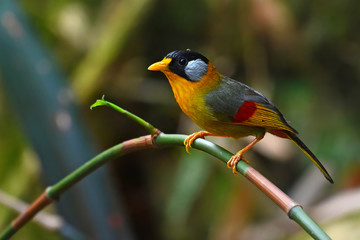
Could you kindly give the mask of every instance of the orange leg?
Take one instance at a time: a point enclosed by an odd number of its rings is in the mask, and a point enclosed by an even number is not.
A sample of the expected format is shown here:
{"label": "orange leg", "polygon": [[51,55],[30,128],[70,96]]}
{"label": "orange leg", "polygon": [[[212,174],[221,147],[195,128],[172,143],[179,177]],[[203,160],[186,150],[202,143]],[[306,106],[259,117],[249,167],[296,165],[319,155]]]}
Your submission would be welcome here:
{"label": "orange leg", "polygon": [[190,149],[193,142],[198,138],[203,138],[203,140],[205,136],[214,136],[221,137],[225,137],[227,136],[216,135],[206,131],[200,131],[192,134],[188,137],[185,139],[184,144],[186,148],[187,153],[189,153],[189,149]]}
{"label": "orange leg", "polygon": [[239,151],[233,156],[231,158],[227,163],[227,166],[230,168],[232,168],[234,174],[236,175],[237,173],[237,168],[236,170],[237,164],[241,159],[247,163],[249,163],[244,157],[243,159],[243,155],[252,147],[264,137],[262,135],[261,137],[257,137],[245,147]]}

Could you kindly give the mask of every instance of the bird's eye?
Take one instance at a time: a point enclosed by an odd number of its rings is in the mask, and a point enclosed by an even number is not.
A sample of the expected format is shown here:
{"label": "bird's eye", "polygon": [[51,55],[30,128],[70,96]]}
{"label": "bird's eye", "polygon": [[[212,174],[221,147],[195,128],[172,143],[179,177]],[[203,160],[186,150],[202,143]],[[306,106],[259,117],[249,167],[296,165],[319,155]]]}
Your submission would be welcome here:
{"label": "bird's eye", "polygon": [[185,58],[180,58],[179,60],[179,64],[183,66],[185,66],[187,63],[187,59]]}

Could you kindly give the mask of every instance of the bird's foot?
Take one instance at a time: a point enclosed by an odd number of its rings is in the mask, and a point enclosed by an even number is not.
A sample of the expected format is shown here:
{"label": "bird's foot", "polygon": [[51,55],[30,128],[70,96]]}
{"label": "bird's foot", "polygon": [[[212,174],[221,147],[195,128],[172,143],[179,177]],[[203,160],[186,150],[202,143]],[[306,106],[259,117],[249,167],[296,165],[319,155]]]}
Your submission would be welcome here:
{"label": "bird's foot", "polygon": [[237,163],[241,160],[247,163],[248,165],[249,163],[250,162],[246,160],[243,156],[244,153],[241,151],[239,151],[239,152],[232,156],[230,159],[227,163],[228,168],[232,168],[233,172],[233,174],[237,175]]}
{"label": "bird's foot", "polygon": [[205,139],[203,138],[209,134],[209,133],[205,131],[200,131],[192,134],[184,140],[184,143],[186,150],[187,153],[190,153],[189,150],[190,149],[193,142],[198,138],[202,138]]}

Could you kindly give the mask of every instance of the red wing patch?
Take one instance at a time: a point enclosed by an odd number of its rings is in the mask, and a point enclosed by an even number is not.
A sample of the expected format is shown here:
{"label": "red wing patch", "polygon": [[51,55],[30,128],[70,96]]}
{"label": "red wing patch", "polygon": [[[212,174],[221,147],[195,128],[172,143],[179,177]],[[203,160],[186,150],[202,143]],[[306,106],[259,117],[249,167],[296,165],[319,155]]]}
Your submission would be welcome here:
{"label": "red wing patch", "polygon": [[282,131],[273,131],[276,130],[284,130],[295,133],[297,132],[289,126],[280,116],[279,113],[261,104],[250,101],[245,101],[241,107],[238,110],[236,114],[233,118],[234,118],[234,124],[237,124],[250,126],[263,127],[272,131],[271,133],[280,137],[287,137],[280,132]]}
{"label": "red wing patch", "polygon": [[241,107],[238,110],[236,114],[233,118],[234,118],[235,122],[239,123],[243,122],[247,120],[254,115],[255,112],[257,108],[255,103],[251,101],[245,101]]}

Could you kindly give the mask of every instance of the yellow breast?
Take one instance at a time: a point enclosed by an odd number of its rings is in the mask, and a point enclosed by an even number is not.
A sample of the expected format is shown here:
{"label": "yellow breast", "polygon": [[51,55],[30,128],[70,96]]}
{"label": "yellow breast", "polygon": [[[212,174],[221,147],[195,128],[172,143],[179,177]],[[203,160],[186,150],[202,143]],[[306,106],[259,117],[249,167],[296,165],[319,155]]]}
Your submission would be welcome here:
{"label": "yellow breast", "polygon": [[169,81],[171,86],[174,93],[175,98],[183,112],[188,116],[198,125],[202,128],[206,129],[206,124],[210,121],[215,120],[211,112],[208,108],[205,103],[205,97],[207,93],[216,87],[220,83],[220,79],[221,75],[217,72],[214,66],[209,62],[208,68],[208,72],[200,81],[194,82],[189,81],[181,77],[176,74],[169,71],[164,72]]}

